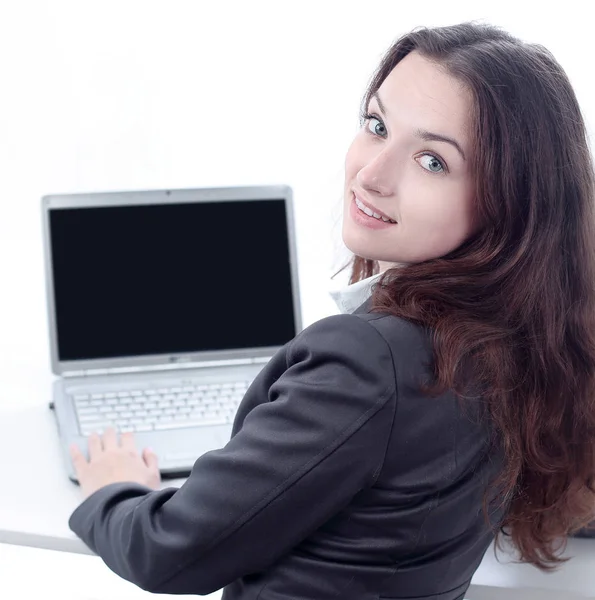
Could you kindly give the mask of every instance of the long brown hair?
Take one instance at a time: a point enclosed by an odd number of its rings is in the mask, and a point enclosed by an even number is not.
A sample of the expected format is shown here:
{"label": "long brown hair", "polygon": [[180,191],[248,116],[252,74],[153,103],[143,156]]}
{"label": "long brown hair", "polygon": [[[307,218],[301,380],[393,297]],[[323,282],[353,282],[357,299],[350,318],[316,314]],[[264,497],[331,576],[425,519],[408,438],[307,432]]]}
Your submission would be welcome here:
{"label": "long brown hair", "polygon": [[[474,98],[473,131],[473,166],[480,231],[449,255],[385,272],[373,294],[373,307],[426,326],[432,331],[435,357],[435,392],[451,388],[462,395],[466,384],[464,365],[472,364],[472,376],[485,392],[483,397],[505,453],[505,469],[498,483],[509,503],[503,526],[524,560],[544,569],[559,563],[558,541],[593,518],[595,511],[595,190],[593,168],[582,114],[566,74],[550,53],[541,46],[524,43],[494,26],[467,23],[448,27],[417,29],[398,40],[387,52],[369,86],[363,102],[363,108],[398,62],[413,50],[435,62],[468,87]],[[377,272],[377,263],[355,256],[351,276],[352,283]]]}

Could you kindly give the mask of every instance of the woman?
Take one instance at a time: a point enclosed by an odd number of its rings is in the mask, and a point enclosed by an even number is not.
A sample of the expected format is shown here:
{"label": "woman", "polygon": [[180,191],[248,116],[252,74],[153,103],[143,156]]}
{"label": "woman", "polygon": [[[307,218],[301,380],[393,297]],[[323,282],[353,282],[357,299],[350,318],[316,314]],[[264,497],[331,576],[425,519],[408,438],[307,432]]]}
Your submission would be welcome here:
{"label": "woman", "polygon": [[160,481],[153,454],[138,455],[128,433],[118,439],[113,431],[89,440],[90,463],[73,447],[73,459],[87,500],[74,512],[69,525],[116,572],[144,588],[157,592],[206,594],[226,585],[224,599],[418,598],[461,599],[494,534],[503,526],[524,560],[546,569],[556,564],[558,541],[593,517],[595,501],[593,490],[595,435],[595,251],[593,170],[580,109],[564,72],[548,52],[488,26],[467,24],[416,31],[399,39],[384,57],[365,97],[362,126],[347,154],[343,238],[355,257],[351,281],[373,294],[354,314],[337,315],[313,324],[274,357],[246,393],[226,448],[200,457],[183,488],[154,491]]}

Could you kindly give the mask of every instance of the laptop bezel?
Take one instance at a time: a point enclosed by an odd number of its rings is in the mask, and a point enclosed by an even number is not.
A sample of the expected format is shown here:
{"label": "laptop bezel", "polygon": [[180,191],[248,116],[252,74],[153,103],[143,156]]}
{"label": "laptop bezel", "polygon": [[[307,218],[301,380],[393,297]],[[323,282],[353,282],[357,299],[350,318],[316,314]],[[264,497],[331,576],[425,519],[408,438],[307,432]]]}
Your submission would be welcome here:
{"label": "laptop bezel", "polygon": [[293,193],[291,187],[283,185],[258,186],[182,189],[64,194],[47,195],[42,198],[43,241],[50,350],[52,372],[57,375],[100,374],[104,372],[131,372],[163,368],[190,367],[203,364],[248,362],[253,359],[265,359],[273,355],[281,346],[196,352],[67,361],[58,360],[58,337],[54,295],[53,269],[50,232],[50,211],[55,209],[112,206],[126,206],[207,202],[274,200],[284,201],[287,223],[295,334],[302,330],[302,325],[293,206]]}

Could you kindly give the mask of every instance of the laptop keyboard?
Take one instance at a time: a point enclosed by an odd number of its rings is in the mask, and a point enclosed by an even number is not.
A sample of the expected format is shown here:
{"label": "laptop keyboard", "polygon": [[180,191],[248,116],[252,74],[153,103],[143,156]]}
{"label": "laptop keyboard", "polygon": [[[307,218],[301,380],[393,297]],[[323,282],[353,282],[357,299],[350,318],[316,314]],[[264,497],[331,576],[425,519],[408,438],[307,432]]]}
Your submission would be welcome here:
{"label": "laptop keyboard", "polygon": [[73,396],[81,435],[87,436],[93,432],[101,433],[110,426],[121,432],[144,432],[213,425],[223,425],[232,423],[239,404],[251,382],[246,380],[216,384],[203,384],[120,391],[96,392],[86,394],[78,393]]}

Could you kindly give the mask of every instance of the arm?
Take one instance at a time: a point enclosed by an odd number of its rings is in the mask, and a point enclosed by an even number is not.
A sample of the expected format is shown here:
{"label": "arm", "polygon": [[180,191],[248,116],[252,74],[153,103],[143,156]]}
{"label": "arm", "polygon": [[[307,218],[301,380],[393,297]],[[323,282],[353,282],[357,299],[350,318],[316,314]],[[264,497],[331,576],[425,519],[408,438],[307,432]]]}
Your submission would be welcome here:
{"label": "arm", "polygon": [[303,332],[263,370],[246,396],[262,394],[268,398],[248,413],[239,431],[224,448],[199,457],[187,482],[178,490],[151,491],[141,486],[122,483],[104,487],[84,502],[71,517],[70,526],[118,574],[147,590],[168,593],[210,593],[243,575],[265,569],[341,510],[362,489],[373,484],[383,463],[395,409],[395,374],[389,346],[370,324],[354,315],[341,315],[320,321]]}

